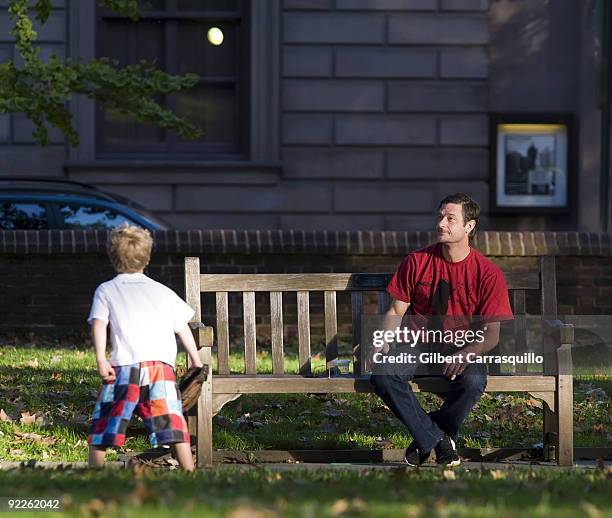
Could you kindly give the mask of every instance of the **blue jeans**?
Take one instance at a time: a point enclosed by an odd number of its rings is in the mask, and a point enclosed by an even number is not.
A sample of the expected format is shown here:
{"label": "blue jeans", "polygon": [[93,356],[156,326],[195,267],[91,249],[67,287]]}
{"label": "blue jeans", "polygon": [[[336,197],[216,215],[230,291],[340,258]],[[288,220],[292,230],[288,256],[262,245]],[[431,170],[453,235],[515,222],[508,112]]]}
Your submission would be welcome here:
{"label": "blue jeans", "polygon": [[381,369],[377,369],[370,379],[376,393],[396,416],[408,429],[420,451],[426,452],[432,450],[445,434],[456,439],[460,428],[467,416],[480,399],[485,390],[487,379],[485,364],[469,363],[463,373],[450,382],[450,388],[442,405],[438,410],[428,413],[423,410],[408,381],[414,379],[417,371],[416,366],[406,366],[399,369],[386,366]]}

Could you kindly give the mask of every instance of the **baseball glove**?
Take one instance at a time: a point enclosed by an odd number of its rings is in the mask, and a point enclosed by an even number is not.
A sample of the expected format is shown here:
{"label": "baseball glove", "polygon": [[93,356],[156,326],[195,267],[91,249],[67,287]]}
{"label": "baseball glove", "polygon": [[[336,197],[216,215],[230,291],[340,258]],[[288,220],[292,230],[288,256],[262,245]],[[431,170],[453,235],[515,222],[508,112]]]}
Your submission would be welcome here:
{"label": "baseball glove", "polygon": [[181,394],[182,408],[184,413],[188,411],[197,404],[201,391],[202,384],[206,381],[209,370],[209,365],[205,365],[202,367],[193,367],[189,369],[181,379],[179,383],[179,390]]}

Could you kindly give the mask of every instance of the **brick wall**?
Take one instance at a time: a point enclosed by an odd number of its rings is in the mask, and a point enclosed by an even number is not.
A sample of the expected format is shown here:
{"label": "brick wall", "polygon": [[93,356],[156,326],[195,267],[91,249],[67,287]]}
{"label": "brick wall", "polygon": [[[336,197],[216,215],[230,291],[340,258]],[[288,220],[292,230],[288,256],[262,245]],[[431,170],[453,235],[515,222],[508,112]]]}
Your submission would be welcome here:
{"label": "brick wall", "polygon": [[[183,258],[189,255],[201,257],[202,273],[378,272],[392,272],[407,252],[434,242],[430,233],[383,232],[212,231],[156,232],[153,258],[147,272],[151,277],[168,285],[183,296]],[[114,275],[105,255],[106,232],[48,231],[2,231],[0,235],[0,329],[59,330],[83,329],[95,286]],[[537,266],[537,255],[556,255],[559,314],[612,314],[612,236],[604,234],[481,232],[473,244],[506,269],[525,269]],[[322,302],[317,294],[312,296],[313,337],[322,327]],[[265,301],[258,299],[258,322],[265,333],[269,317]],[[212,298],[204,298],[204,321],[212,323]],[[339,298],[339,314],[350,319],[349,301]],[[241,318],[240,296],[231,310],[236,326]],[[289,295],[285,300],[287,317],[292,321],[295,303]],[[537,312],[537,298],[528,302],[528,311]]]}

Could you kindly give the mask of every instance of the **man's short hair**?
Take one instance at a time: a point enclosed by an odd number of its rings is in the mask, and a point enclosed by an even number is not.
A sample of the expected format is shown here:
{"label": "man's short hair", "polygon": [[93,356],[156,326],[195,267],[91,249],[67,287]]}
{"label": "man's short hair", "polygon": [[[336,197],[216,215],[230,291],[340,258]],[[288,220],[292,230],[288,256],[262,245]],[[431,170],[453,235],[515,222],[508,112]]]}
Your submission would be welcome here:
{"label": "man's short hair", "polygon": [[480,205],[469,196],[463,193],[456,193],[446,196],[440,203],[438,209],[447,204],[461,204],[463,220],[464,224],[472,220],[475,220],[475,226],[468,236],[469,238],[473,238],[476,232],[480,211]]}
{"label": "man's short hair", "polygon": [[110,261],[117,272],[122,273],[134,273],[140,271],[149,263],[153,244],[153,240],[149,231],[137,226],[130,225],[126,224],[115,228],[111,231],[110,238],[107,244],[107,251]]}

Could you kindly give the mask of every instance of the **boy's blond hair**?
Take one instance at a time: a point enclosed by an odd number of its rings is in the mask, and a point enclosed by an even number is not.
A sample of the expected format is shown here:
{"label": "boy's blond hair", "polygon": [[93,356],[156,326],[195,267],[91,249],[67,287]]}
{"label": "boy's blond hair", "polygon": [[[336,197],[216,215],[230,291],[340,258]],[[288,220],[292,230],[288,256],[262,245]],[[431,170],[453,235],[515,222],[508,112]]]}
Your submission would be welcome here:
{"label": "boy's blond hair", "polygon": [[153,244],[153,240],[149,231],[137,226],[130,225],[126,224],[115,228],[111,231],[110,238],[107,244],[107,252],[110,260],[113,266],[118,273],[133,273],[141,271],[149,263]]}

